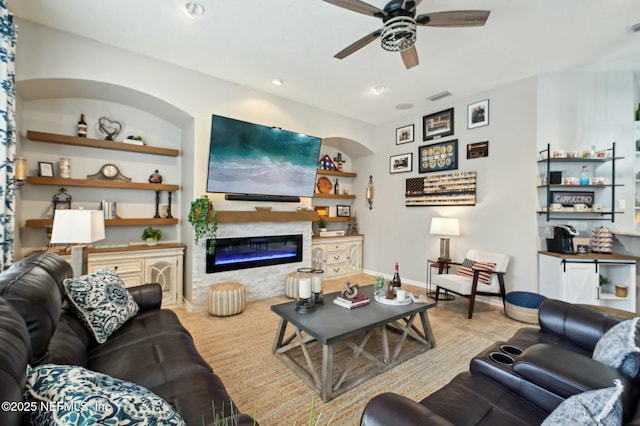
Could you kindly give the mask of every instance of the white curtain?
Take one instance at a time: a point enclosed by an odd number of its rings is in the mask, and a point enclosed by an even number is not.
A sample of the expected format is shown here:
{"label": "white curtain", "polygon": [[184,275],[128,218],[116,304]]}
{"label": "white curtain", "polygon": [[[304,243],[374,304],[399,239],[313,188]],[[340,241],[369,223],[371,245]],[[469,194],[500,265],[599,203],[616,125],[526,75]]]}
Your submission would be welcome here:
{"label": "white curtain", "polygon": [[7,1],[0,1],[0,246],[2,253],[0,260],[0,270],[4,270],[12,264],[14,260],[15,212],[15,195],[16,185],[14,171],[14,167],[16,155],[16,124],[15,101],[15,54],[18,29],[13,16],[8,9]]}

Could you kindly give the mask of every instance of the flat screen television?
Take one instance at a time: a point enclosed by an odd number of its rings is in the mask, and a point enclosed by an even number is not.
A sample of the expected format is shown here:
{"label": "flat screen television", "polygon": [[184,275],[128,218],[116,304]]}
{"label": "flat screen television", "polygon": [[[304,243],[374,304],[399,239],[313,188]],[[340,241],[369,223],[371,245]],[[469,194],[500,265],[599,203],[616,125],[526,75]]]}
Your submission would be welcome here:
{"label": "flat screen television", "polygon": [[272,196],[275,201],[279,197],[312,197],[315,189],[316,176],[321,144],[321,138],[229,118],[217,115],[212,116],[207,185],[206,192],[233,194]]}

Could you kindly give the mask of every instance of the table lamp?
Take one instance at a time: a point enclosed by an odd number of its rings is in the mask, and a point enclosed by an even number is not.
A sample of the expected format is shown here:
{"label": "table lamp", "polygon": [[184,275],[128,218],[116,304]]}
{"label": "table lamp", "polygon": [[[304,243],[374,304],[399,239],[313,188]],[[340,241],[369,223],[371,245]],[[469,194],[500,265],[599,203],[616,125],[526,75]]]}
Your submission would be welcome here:
{"label": "table lamp", "polygon": [[456,218],[434,217],[431,219],[430,232],[432,234],[440,235],[440,254],[438,259],[441,261],[450,261],[449,250],[449,236],[459,236],[459,220]]}
{"label": "table lamp", "polygon": [[88,254],[85,250],[86,244],[92,243],[101,240],[105,239],[104,214],[101,210],[73,210],[75,209],[63,210],[55,210],[51,240],[51,244],[73,244],[71,247],[71,264],[74,273],[74,277],[78,277],[86,273],[87,258]]}

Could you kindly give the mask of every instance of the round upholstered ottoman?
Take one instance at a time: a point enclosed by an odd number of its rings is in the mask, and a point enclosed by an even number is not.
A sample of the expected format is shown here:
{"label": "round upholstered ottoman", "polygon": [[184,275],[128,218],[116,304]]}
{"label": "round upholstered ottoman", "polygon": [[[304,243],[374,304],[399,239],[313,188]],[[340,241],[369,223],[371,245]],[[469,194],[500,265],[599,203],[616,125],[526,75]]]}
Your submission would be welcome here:
{"label": "round upholstered ottoman", "polygon": [[297,272],[292,272],[288,274],[285,280],[285,292],[286,296],[293,299],[297,299],[298,295],[298,283]]}
{"label": "round upholstered ottoman", "polygon": [[505,298],[505,309],[507,316],[515,320],[532,324],[538,324],[538,308],[546,298],[545,296],[538,294],[529,292],[515,291],[507,294]]}
{"label": "round upholstered ottoman", "polygon": [[210,314],[216,316],[229,316],[241,313],[244,310],[246,297],[244,285],[238,282],[223,282],[211,286],[209,290],[208,309]]}

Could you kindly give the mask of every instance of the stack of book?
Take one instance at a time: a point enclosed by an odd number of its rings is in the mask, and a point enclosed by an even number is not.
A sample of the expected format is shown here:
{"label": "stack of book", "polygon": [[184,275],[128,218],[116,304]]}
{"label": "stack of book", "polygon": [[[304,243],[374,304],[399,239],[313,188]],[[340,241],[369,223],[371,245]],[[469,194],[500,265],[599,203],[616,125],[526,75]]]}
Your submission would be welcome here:
{"label": "stack of book", "polygon": [[370,299],[366,295],[358,294],[352,300],[342,295],[338,295],[333,301],[336,305],[344,307],[348,309],[351,309],[366,305],[370,303]]}

